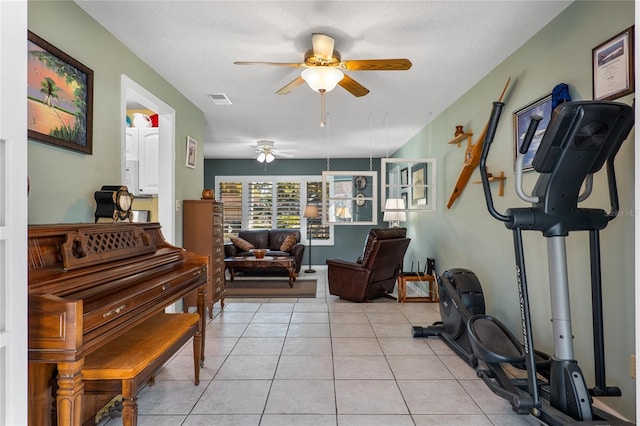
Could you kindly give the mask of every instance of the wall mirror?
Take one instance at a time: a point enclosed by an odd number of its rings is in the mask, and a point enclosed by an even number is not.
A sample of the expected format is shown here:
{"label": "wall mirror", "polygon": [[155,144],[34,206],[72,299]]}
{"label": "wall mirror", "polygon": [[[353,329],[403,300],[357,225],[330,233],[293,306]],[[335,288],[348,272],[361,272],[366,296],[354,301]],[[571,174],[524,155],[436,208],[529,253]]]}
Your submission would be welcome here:
{"label": "wall mirror", "polygon": [[323,193],[323,223],[338,225],[377,225],[378,221],[377,184],[377,172],[373,171],[323,171],[322,176],[322,185],[326,189]]}
{"label": "wall mirror", "polygon": [[381,201],[382,211],[397,211],[401,210],[408,211],[436,211],[436,159],[428,158],[409,159],[405,158],[382,158],[381,163]]}

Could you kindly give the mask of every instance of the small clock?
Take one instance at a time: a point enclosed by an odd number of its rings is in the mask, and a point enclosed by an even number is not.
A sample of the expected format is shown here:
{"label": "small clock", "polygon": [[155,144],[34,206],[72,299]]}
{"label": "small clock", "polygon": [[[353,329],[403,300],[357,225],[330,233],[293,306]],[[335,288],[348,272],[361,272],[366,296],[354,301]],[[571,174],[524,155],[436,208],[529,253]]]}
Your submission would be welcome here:
{"label": "small clock", "polygon": [[131,208],[134,196],[128,190],[127,186],[120,186],[106,185],[101,187],[101,190],[95,192],[94,197],[96,201],[95,222],[101,217],[110,218],[115,222],[119,220],[125,220],[132,221],[132,217]]}
{"label": "small clock", "polygon": [[356,199],[355,201],[358,207],[359,206],[363,206],[366,202],[365,196],[363,193],[359,193],[356,195]]}

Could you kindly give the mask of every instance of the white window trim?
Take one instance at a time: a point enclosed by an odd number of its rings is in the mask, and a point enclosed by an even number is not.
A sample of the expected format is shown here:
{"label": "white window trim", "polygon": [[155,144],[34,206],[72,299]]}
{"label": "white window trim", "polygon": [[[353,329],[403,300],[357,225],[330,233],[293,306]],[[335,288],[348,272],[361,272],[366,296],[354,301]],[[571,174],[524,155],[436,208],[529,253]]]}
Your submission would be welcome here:
{"label": "white window trim", "polygon": [[[248,229],[248,225],[249,211],[248,207],[249,201],[249,191],[247,190],[249,182],[272,182],[275,184],[279,182],[300,182],[300,195],[301,201],[300,205],[301,209],[300,214],[300,225],[301,243],[307,245],[309,244],[308,236],[307,221],[302,215],[306,204],[307,196],[307,182],[322,182],[322,176],[276,175],[278,176],[215,176],[216,198],[219,200],[220,195],[218,189],[221,182],[236,182],[241,183],[243,187],[242,194],[242,229]],[[329,227],[330,239],[312,239],[312,246],[334,246],[334,228],[332,224]],[[275,219],[275,211],[274,213],[274,221]]]}

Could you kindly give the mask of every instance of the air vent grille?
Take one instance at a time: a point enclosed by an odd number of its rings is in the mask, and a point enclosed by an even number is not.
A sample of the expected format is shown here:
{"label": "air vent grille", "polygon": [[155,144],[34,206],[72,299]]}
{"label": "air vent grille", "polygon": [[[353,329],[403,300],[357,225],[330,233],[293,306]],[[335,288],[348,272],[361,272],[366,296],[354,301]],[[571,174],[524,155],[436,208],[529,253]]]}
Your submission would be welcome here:
{"label": "air vent grille", "polygon": [[231,105],[232,103],[228,97],[225,94],[221,93],[216,93],[214,94],[208,94],[207,96],[217,105]]}

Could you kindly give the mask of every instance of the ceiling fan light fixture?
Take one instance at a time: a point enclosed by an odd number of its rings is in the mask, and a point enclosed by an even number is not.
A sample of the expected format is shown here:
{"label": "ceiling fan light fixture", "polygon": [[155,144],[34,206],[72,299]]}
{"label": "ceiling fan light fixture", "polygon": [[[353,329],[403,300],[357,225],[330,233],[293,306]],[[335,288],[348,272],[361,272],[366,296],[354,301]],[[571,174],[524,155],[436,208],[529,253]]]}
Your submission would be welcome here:
{"label": "ceiling fan light fixture", "polygon": [[257,161],[261,163],[265,162],[266,156],[267,155],[263,152],[262,152],[258,155],[257,160]]}
{"label": "ceiling fan light fixture", "polygon": [[268,163],[271,163],[275,158],[273,154],[269,152],[270,153],[267,153],[265,157],[265,161]]}
{"label": "ceiling fan light fixture", "polygon": [[342,71],[334,67],[327,67],[319,66],[317,67],[311,67],[304,70],[301,74],[301,76],[309,86],[313,90],[317,92],[328,92],[334,89],[337,84],[345,77]]}

